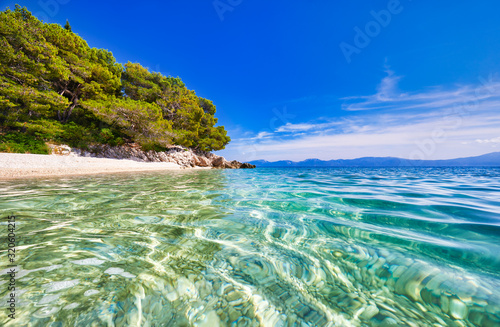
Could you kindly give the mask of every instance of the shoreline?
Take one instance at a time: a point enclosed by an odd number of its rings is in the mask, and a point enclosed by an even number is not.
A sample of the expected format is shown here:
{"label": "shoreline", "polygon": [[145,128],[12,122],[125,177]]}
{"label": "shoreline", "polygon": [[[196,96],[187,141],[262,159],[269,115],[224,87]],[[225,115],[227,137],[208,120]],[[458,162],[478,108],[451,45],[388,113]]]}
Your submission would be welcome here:
{"label": "shoreline", "polygon": [[184,167],[178,164],[170,162],[144,162],[127,159],[119,159],[103,158],[85,157],[70,155],[59,155],[21,154],[15,153],[0,153],[0,180],[18,179],[40,177],[58,177],[103,174],[154,171],[173,171],[190,170],[211,169],[211,167]]}

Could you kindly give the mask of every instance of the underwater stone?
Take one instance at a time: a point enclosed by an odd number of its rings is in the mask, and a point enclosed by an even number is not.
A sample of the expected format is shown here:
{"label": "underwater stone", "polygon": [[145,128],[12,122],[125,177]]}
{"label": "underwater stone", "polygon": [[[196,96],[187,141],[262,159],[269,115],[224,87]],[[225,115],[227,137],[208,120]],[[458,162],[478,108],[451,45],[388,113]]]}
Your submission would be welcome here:
{"label": "underwater stone", "polygon": [[249,305],[246,309],[245,314],[249,319],[253,319],[255,316],[255,308],[251,305]]}
{"label": "underwater stone", "polygon": [[241,315],[239,312],[232,308],[230,308],[229,311],[229,318],[231,321],[232,322],[236,322]]}
{"label": "underwater stone", "polygon": [[498,315],[498,314],[500,311],[500,306],[498,305],[490,304],[485,307],[486,312],[487,312],[494,315]]}
{"label": "underwater stone", "polygon": [[439,291],[440,289],[441,284],[449,278],[449,277],[443,274],[437,274],[429,280],[426,285],[426,288],[432,291]]}
{"label": "underwater stone", "polygon": [[236,321],[236,326],[243,326],[241,327],[251,326],[252,324],[252,320],[247,317],[243,317],[245,316],[241,317]]}
{"label": "underwater stone", "polygon": [[121,268],[111,267],[104,271],[104,273],[111,274],[109,275],[120,274],[124,272],[125,271]]}
{"label": "underwater stone", "polygon": [[395,319],[388,317],[384,319],[380,325],[380,327],[393,327],[399,326],[398,322]]}
{"label": "underwater stone", "polygon": [[177,291],[180,296],[186,295],[190,297],[196,296],[197,295],[197,291],[193,283],[190,282],[187,278],[183,277],[182,277],[178,279]]}
{"label": "underwater stone", "polygon": [[150,308],[150,311],[153,316],[159,316],[161,314],[162,308],[162,307],[159,302],[155,302],[157,303],[153,303]]}
{"label": "underwater stone", "polygon": [[461,301],[458,299],[453,299],[450,301],[449,308],[449,312],[452,317],[456,319],[463,319],[467,316],[468,312],[467,306]]}
{"label": "underwater stone", "polygon": [[56,300],[60,297],[60,294],[53,294],[51,295],[45,295],[38,303],[38,305],[41,305],[50,303]]}
{"label": "underwater stone", "polygon": [[177,300],[179,296],[177,293],[178,292],[173,291],[171,292],[170,292],[166,294],[166,298],[170,301],[173,302]]}
{"label": "underwater stone", "polygon": [[72,303],[68,305],[63,308],[63,310],[70,310],[75,308],[79,306],[79,303]]}
{"label": "underwater stone", "polygon": [[313,310],[311,310],[308,315],[303,319],[306,321],[312,323],[313,326],[322,326],[327,323],[327,320],[325,316],[321,314],[317,311]]}
{"label": "underwater stone", "polygon": [[485,314],[483,312],[475,311],[471,310],[468,316],[469,321],[476,325],[481,326],[482,324],[483,318]]}
{"label": "underwater stone", "polygon": [[393,277],[398,278],[406,271],[407,267],[403,266],[398,266],[394,269],[393,273]]}
{"label": "underwater stone", "polygon": [[373,317],[377,315],[379,312],[379,310],[377,306],[375,305],[371,305],[367,307],[366,308],[360,316],[362,319],[369,320]]}
{"label": "underwater stone", "polygon": [[71,261],[73,263],[79,265],[88,265],[95,266],[100,265],[106,261],[104,260],[103,260],[95,258],[89,258],[87,259]]}
{"label": "underwater stone", "polygon": [[418,263],[414,263],[409,269],[404,272],[398,280],[395,285],[395,291],[399,294],[408,296],[415,301],[421,301],[420,292],[421,289],[424,285],[421,284],[424,279],[431,274],[436,272],[437,269],[431,269],[431,270]]}
{"label": "underwater stone", "polygon": [[236,306],[244,302],[241,296],[242,295],[235,291],[232,291],[232,292],[228,294],[227,299],[228,303],[232,306]]}
{"label": "underwater stone", "polygon": [[263,321],[265,322],[265,326],[272,326],[276,327],[283,326],[284,324],[284,322],[280,320],[280,317],[278,312],[274,310],[270,309],[268,309],[263,315]]}
{"label": "underwater stone", "polygon": [[423,288],[420,293],[421,297],[422,298],[424,302],[429,304],[432,303],[432,294],[427,288]]}
{"label": "underwater stone", "polygon": [[134,306],[129,311],[127,315],[127,326],[140,326],[141,318],[141,314],[138,309]]}
{"label": "underwater stone", "polygon": [[100,293],[99,292],[98,290],[90,289],[92,290],[88,290],[84,292],[84,296],[90,296],[96,294]]}
{"label": "underwater stone", "polygon": [[72,280],[59,282],[52,282],[45,285],[47,289],[46,288],[46,292],[53,292],[72,287],[78,284],[79,282],[79,280],[77,278],[76,280]]}
{"label": "underwater stone", "polygon": [[116,327],[125,327],[126,325],[126,318],[125,316],[121,316],[117,318],[116,317],[115,323],[114,321]]}
{"label": "underwater stone", "polygon": [[54,314],[59,311],[59,307],[44,307],[40,309],[33,314],[33,317],[40,318],[44,318],[52,316]]}
{"label": "underwater stone", "polygon": [[447,296],[443,295],[441,295],[441,310],[442,308],[443,312],[448,313],[449,309],[449,298]]}

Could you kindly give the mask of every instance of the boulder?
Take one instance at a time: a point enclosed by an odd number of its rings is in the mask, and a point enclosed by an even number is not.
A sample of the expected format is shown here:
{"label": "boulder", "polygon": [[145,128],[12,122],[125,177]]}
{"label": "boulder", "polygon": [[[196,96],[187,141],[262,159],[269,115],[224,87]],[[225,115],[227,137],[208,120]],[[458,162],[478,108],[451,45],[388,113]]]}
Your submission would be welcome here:
{"label": "boulder", "polygon": [[232,169],[245,168],[255,168],[255,166],[247,163],[241,163],[235,160],[229,162],[224,157],[218,156],[212,153],[198,150],[189,149],[179,146],[169,146],[166,151],[162,152],[151,151],[143,151],[138,144],[132,143],[124,145],[112,147],[108,145],[91,145],[87,150],[77,149],[72,149],[67,146],[58,146],[58,149],[64,149],[64,151],[58,150],[52,152],[55,153],[68,155],[69,153],[85,157],[111,158],[150,162],[172,162],[184,167],[207,167]]}
{"label": "boulder", "polygon": [[227,161],[222,157],[218,156],[212,160],[212,167],[217,168],[224,168]]}
{"label": "boulder", "polygon": [[256,166],[252,164],[248,163],[242,163],[240,167],[238,168],[245,169],[251,169],[256,168]]}

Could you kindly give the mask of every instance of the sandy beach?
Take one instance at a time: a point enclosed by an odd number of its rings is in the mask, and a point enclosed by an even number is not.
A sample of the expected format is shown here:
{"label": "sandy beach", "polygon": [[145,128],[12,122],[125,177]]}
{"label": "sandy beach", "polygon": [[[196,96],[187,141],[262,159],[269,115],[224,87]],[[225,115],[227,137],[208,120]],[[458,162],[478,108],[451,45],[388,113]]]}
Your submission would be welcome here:
{"label": "sandy beach", "polygon": [[0,153],[0,179],[25,178],[32,177],[55,176],[80,175],[107,173],[146,171],[175,170],[186,169],[175,163],[159,162],[145,162],[123,159],[110,159],[73,156],[45,155]]}

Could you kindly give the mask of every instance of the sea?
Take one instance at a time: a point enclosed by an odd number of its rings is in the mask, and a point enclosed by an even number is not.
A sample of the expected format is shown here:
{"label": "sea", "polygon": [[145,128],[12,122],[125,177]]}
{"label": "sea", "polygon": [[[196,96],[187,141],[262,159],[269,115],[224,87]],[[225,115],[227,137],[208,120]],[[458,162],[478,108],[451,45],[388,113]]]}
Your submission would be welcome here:
{"label": "sea", "polygon": [[239,170],[190,170],[8,180],[0,181],[0,326],[351,326],[500,326],[500,168],[451,168],[263,168]]}

